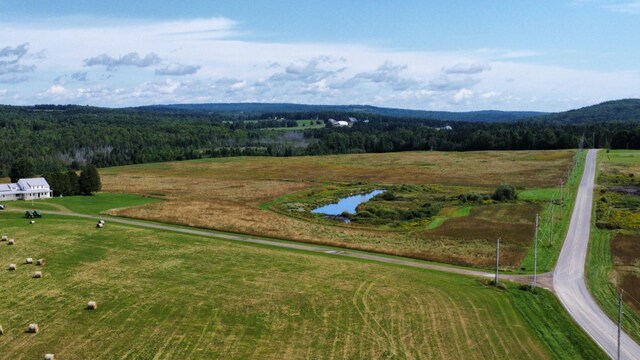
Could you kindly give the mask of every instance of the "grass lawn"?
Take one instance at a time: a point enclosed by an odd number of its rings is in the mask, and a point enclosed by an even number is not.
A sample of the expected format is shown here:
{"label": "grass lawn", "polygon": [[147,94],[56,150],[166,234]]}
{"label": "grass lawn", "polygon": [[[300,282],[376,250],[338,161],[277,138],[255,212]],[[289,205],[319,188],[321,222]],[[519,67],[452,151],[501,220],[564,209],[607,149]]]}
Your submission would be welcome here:
{"label": "grass lawn", "polygon": [[[541,202],[545,204],[544,208],[539,214],[538,242],[537,253],[537,272],[544,272],[551,271],[554,267],[558,258],[567,233],[573,209],[576,194],[583,175],[586,156],[586,150],[575,154],[575,165],[562,187],[562,195],[560,194],[561,188],[558,183],[553,187],[532,189],[518,193],[519,199],[526,201]],[[534,265],[534,247],[530,246],[526,257],[522,260],[521,269],[527,272],[532,272]],[[560,198],[562,198],[562,207],[560,207]]]}
{"label": "grass lawn", "polygon": [[[0,245],[0,264],[17,263],[17,271],[0,271],[0,322],[6,334],[0,337],[0,353],[7,358],[41,358],[49,351],[64,359],[140,358],[169,359],[223,358],[228,359],[360,358],[523,359],[598,359],[606,357],[569,318],[552,295],[544,291],[534,294],[520,290],[513,284],[503,291],[487,286],[477,279],[430,271],[224,241],[108,223],[104,229],[96,229],[94,221],[49,215],[31,226],[17,212],[0,213],[0,232],[16,239],[15,246]],[[26,257],[47,259],[44,267],[23,264]],[[41,332],[35,334],[24,333],[29,323],[38,323]],[[89,300],[97,301],[98,308],[92,311],[84,309]],[[30,278],[36,269],[44,272],[41,279]]]}
{"label": "grass lawn", "polygon": [[6,203],[7,209],[34,209],[58,211],[68,211],[92,215],[98,215],[106,210],[117,209],[155,203],[160,200],[131,194],[117,193],[98,193],[91,196],[85,196],[59,197],[48,199],[44,199],[32,202],[28,201],[14,201]]}
{"label": "grass lawn", "polygon": [[[557,184],[559,178],[565,175],[576,151],[496,151],[453,153],[441,152],[415,152],[274,158],[256,157],[223,158],[117,167],[100,170],[104,191],[120,193],[126,192],[163,199],[167,202],[149,204],[114,212],[123,216],[197,227],[363,250],[478,267],[490,266],[496,235],[503,238],[505,256],[509,254],[506,269],[520,269],[522,260],[528,254],[533,236],[533,219],[538,207],[530,204],[518,204],[511,213],[501,209],[471,211],[478,204],[457,204],[443,210],[451,215],[438,215],[433,222],[420,220],[371,226],[346,225],[336,222],[303,216],[269,207],[282,199],[293,198],[291,194],[329,193],[329,189],[338,187],[410,187],[427,189],[423,195],[398,192],[400,201],[377,204],[395,211],[409,211],[407,203],[412,201],[419,206],[423,204],[421,199],[432,195],[445,197],[444,202],[455,202],[460,193],[469,191],[490,194],[502,183],[509,183],[520,188],[531,189],[548,188]],[[506,217],[488,219],[490,211]],[[430,188],[437,189],[435,194],[427,194]]]}

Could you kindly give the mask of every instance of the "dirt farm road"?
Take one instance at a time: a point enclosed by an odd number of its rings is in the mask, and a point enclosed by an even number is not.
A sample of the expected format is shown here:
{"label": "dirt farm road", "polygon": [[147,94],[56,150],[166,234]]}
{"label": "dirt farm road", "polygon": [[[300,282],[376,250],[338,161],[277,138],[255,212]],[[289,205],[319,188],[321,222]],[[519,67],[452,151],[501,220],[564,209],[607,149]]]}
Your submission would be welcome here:
{"label": "dirt farm road", "polygon": [[[556,292],[561,302],[575,321],[614,359],[617,355],[617,326],[600,308],[587,290],[585,276],[585,263],[590,231],[593,193],[597,150],[588,151],[583,177],[578,192],[568,232],[554,273],[538,274],[538,285]],[[493,279],[495,273],[441,265],[403,258],[379,255],[370,253],[318,246],[311,244],[288,242],[264,239],[240,234],[231,234],[169,225],[108,216],[104,218],[111,222],[194,235],[305,251],[407,266]],[[640,359],[640,346],[623,332],[621,344],[621,359]],[[533,280],[531,275],[506,275],[500,275],[500,279],[528,284]],[[42,211],[44,213],[93,219],[100,218],[95,216],[59,211]]]}
{"label": "dirt farm road", "polygon": [[[585,265],[590,232],[597,150],[588,150],[583,177],[580,184],[574,208],[566,238],[553,274],[553,288],[560,301],[574,319],[608,354],[612,358],[617,358],[617,326],[599,307],[587,289],[585,277]],[[623,333],[621,339],[621,349],[620,354],[622,359],[640,359],[640,346],[631,339],[627,334]]]}

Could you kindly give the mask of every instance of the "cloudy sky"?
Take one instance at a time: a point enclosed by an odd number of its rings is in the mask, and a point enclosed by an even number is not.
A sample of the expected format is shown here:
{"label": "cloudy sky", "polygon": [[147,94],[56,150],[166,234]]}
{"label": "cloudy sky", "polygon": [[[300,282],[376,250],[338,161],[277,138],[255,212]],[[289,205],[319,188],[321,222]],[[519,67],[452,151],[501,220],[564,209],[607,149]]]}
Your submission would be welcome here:
{"label": "cloudy sky", "polygon": [[48,103],[117,107],[167,103],[245,102],[286,102],[316,104],[365,104],[401,108],[460,111],[483,109],[561,111],[614,99],[640,97],[640,0],[464,0],[430,1],[420,0],[324,1],[244,0],[222,1],[197,0],[184,2],[135,0],[68,0],[62,1],[0,0],[0,104],[24,105]]}

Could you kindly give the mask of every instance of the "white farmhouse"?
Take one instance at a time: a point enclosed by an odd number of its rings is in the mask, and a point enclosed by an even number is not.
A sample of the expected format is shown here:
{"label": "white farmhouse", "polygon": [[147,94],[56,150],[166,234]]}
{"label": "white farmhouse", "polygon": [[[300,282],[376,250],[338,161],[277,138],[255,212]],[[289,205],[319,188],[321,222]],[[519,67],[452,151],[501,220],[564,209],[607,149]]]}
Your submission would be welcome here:
{"label": "white farmhouse", "polygon": [[27,200],[47,198],[52,198],[52,191],[48,183],[44,178],[40,177],[41,178],[31,178],[21,179],[16,183],[0,184],[0,201],[15,200]]}

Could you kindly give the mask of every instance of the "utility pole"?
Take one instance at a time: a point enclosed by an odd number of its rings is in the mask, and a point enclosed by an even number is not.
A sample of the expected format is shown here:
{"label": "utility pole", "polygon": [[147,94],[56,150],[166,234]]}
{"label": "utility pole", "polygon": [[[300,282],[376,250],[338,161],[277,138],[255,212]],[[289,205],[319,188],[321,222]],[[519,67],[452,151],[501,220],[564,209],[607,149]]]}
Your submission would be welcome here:
{"label": "utility pole", "polygon": [[617,360],[621,359],[620,351],[621,345],[621,334],[622,322],[621,324],[622,316],[622,305],[623,289],[621,289],[619,294],[618,307],[618,334],[617,355]]}
{"label": "utility pole", "polygon": [[550,222],[550,232],[549,245],[552,245],[553,243],[553,227],[554,209],[554,205],[552,201],[551,211]]}
{"label": "utility pole", "polygon": [[535,222],[535,226],[534,247],[534,269],[532,286],[532,290],[536,288],[537,282],[537,252],[538,232],[538,214],[536,214]]}
{"label": "utility pole", "polygon": [[497,287],[499,283],[499,252],[500,238],[497,239],[496,248],[496,267],[495,280],[494,282]]}
{"label": "utility pole", "polygon": [[562,210],[563,204],[563,180],[561,177],[560,182],[560,218],[562,221],[563,214]]}

